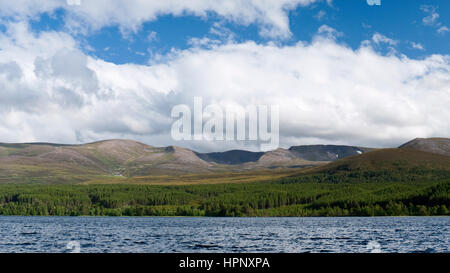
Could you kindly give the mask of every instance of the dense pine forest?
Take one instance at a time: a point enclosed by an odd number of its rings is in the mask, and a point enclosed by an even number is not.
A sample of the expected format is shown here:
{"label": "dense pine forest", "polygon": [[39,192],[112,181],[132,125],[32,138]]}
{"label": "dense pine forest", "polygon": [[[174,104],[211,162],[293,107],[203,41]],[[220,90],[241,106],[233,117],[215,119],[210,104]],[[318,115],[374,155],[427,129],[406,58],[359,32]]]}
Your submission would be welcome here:
{"label": "dense pine forest", "polygon": [[241,184],[192,185],[180,186],[129,185],[0,185],[0,215],[102,216],[367,216],[450,215],[450,202],[449,195],[450,183],[449,172],[434,171],[428,172],[416,171],[405,175],[380,172],[347,172],[316,174],[282,179],[278,181]]}

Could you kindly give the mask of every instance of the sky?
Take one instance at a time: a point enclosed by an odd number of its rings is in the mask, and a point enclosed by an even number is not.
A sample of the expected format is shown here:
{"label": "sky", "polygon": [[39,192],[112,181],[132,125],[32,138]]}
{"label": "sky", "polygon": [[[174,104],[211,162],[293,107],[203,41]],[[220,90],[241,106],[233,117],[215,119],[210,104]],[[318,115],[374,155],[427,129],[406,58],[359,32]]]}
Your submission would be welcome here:
{"label": "sky", "polygon": [[195,97],[202,97],[205,105],[214,103],[221,106],[276,105],[280,106],[280,147],[309,144],[338,144],[377,147],[394,147],[416,137],[450,137],[450,0],[381,0],[379,5],[369,5],[367,0],[202,0],[180,1],[100,0],[96,1],[74,0],[0,1],[0,142],[29,142],[84,143],[111,138],[132,139],[156,146],[178,145],[204,152],[234,149],[259,150],[258,143],[233,141],[175,141],[170,134],[172,124],[171,109],[178,104],[192,105]]}

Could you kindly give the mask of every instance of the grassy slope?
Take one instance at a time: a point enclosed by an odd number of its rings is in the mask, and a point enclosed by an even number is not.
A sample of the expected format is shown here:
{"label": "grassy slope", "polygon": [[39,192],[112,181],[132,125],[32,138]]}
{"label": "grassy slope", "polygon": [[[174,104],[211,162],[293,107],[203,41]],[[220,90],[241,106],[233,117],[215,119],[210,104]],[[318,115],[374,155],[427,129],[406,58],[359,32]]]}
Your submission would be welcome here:
{"label": "grassy slope", "polygon": [[434,169],[450,170],[450,157],[442,155],[420,151],[404,149],[379,149],[360,155],[350,157],[322,166],[306,171],[309,173],[345,170],[350,171],[400,170],[407,171],[414,168],[418,168],[427,170]]}
{"label": "grassy slope", "polygon": [[277,180],[281,178],[288,177],[295,171],[291,169],[281,169],[279,170],[268,170],[239,172],[221,172],[215,173],[193,174],[165,175],[139,176],[129,178],[125,177],[101,177],[82,182],[82,184],[88,185],[99,184],[103,185],[112,184],[128,184],[151,185],[184,185],[207,184],[223,184],[244,183],[265,182]]}

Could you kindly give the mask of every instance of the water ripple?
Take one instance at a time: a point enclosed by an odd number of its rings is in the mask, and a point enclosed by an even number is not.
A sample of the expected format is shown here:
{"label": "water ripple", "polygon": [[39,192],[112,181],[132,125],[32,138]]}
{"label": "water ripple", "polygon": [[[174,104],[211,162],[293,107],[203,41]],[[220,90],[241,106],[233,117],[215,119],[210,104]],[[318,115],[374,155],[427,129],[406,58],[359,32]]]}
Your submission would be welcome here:
{"label": "water ripple", "polygon": [[409,217],[337,218],[333,217],[325,218],[179,218],[115,217],[0,217],[0,252],[69,252],[68,243],[76,241],[79,245],[81,252],[115,253],[122,252],[160,253],[175,252],[280,252],[284,253],[307,252],[371,252],[370,244],[379,246],[381,252],[417,252],[422,253],[449,252],[450,217]]}

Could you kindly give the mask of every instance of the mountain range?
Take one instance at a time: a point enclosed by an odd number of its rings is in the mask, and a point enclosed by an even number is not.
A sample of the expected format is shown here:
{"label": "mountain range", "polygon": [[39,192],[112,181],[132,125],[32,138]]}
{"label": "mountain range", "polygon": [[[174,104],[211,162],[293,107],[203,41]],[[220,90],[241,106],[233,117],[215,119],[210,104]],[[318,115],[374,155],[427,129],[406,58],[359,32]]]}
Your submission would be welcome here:
{"label": "mountain range", "polygon": [[80,145],[73,145],[42,143],[28,143],[14,144],[0,143],[0,183],[77,183],[93,181],[114,181],[123,182],[129,179],[145,182],[154,179],[160,181],[183,180],[196,179],[192,177],[206,177],[203,182],[211,180],[216,176],[223,180],[242,179],[242,175],[257,177],[262,177],[275,174],[286,175],[294,171],[318,172],[327,171],[334,168],[375,169],[401,162],[407,162],[407,165],[434,168],[450,169],[450,138],[430,138],[428,139],[415,139],[396,148],[378,149],[354,146],[332,145],[305,145],[265,152],[254,152],[238,150],[210,153],[201,153],[177,146],[155,147],[130,140],[108,140]]}

